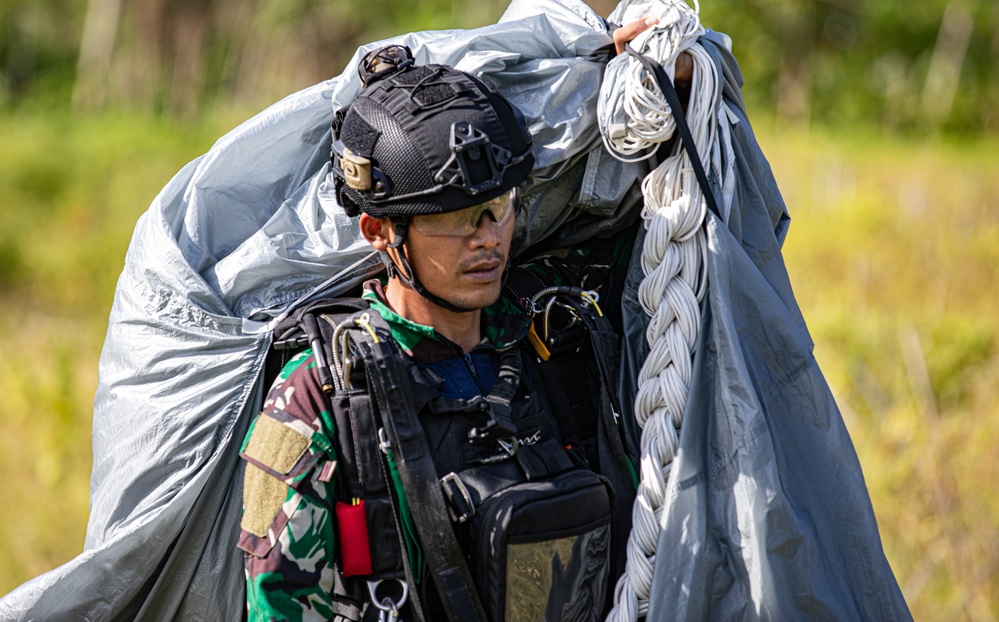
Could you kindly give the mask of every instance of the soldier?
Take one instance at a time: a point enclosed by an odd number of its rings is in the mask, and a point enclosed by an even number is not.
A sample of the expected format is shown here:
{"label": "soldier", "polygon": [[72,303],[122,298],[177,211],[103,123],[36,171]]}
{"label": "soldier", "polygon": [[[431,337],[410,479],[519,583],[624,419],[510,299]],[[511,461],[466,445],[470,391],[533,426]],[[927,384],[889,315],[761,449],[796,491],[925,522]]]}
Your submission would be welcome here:
{"label": "soldier", "polygon": [[[364,283],[362,312],[324,315],[338,330],[325,349],[311,332],[310,346],[284,365],[246,439],[241,456],[246,460],[241,547],[246,553],[247,597],[250,619],[363,619],[400,614],[421,620],[593,619],[607,613],[613,584],[622,567],[635,481],[607,383],[613,372],[602,349],[610,332],[592,293],[569,286],[584,270],[539,263],[520,274],[521,288],[505,287],[520,186],[532,169],[531,137],[517,108],[475,77],[445,66],[417,66],[406,47],[390,46],[367,54],[358,68],[365,90],[334,119],[332,167],[338,203],[358,220],[361,233],[383,258],[387,277]],[[546,301],[545,323],[558,295],[576,329],[567,356],[553,355],[532,322]],[[342,347],[344,333],[359,326],[363,347]],[[653,22],[622,28],[616,38],[630,38]],[[355,355],[346,371],[335,364],[350,351]]]}

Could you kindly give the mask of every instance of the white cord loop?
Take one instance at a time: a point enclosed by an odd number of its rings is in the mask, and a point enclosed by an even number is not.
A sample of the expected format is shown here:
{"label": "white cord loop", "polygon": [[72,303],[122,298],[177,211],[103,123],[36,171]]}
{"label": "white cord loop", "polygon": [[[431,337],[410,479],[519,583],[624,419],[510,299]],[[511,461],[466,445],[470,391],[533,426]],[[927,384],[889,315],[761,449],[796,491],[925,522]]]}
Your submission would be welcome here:
{"label": "white cord loop", "polygon": [[[640,481],[633,509],[633,524],[627,547],[627,567],[614,589],[615,605],[607,620],[614,622],[632,622],[647,614],[662,516],[668,503],[667,486],[672,463],[676,454],[692,371],[692,364],[700,323],[700,306],[707,288],[704,269],[707,251],[704,224],[707,207],[686,151],[678,139],[669,157],[644,179],[642,187],[645,203],[642,215],[647,230],[641,261],[645,276],[638,290],[639,301],[650,319],[646,335],[650,350],[639,374],[635,413],[641,433]],[[641,53],[660,63],[672,80],[679,53],[688,52],[693,62],[693,75],[686,117],[699,154],[722,183],[724,203],[730,202],[732,161],[726,113],[720,109],[719,79],[712,59],[696,40],[705,32],[699,23],[697,2],[692,8],[679,0],[660,0],[652,3],[652,14],[660,18],[659,25],[636,38],[631,44]],[[660,144],[672,138],[677,127],[672,113],[654,77],[646,72],[638,60],[630,57],[611,61],[626,64],[614,79],[608,70],[598,116],[605,145],[614,156],[626,162],[651,158]]]}

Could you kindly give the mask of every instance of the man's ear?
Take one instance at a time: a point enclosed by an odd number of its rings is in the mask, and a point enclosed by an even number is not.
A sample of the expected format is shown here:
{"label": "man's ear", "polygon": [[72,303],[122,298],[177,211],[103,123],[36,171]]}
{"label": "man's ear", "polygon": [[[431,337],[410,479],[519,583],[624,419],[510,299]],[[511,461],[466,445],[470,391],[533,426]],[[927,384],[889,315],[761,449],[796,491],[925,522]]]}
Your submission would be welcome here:
{"label": "man's ear", "polygon": [[359,217],[359,225],[360,231],[363,236],[376,250],[383,251],[387,249],[390,242],[390,237],[391,224],[389,218],[376,218],[362,212]]}

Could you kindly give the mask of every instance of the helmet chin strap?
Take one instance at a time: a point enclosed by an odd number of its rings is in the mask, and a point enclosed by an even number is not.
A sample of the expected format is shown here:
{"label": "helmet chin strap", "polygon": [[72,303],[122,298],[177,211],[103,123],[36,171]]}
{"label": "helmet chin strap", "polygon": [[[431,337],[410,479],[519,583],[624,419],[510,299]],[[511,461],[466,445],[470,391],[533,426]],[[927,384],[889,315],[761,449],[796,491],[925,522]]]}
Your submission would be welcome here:
{"label": "helmet chin strap", "polygon": [[[408,261],[404,248],[405,241],[408,230],[408,221],[403,218],[392,218],[396,239],[389,244],[389,248],[397,250],[398,264],[392,258],[387,251],[382,251],[379,256],[386,267],[389,278],[397,277],[403,284],[433,303],[449,311],[460,313],[468,313],[476,310],[460,307],[428,291],[418,279],[411,265]],[[504,281],[506,274],[504,269]]]}

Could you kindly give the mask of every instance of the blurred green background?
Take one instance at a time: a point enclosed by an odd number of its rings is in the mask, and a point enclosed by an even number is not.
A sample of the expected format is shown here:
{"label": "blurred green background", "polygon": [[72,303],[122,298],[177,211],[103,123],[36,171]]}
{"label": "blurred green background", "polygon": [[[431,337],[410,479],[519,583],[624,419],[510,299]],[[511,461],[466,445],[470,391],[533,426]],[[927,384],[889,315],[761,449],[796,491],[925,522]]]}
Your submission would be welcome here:
{"label": "blurred green background", "polygon": [[[747,107],[793,218],[784,253],[799,302],[816,342],[816,352],[857,445],[890,561],[917,620],[996,620],[999,616],[999,318],[996,308],[999,247],[999,4],[991,0],[823,0],[704,1],[700,9],[704,25],[730,34],[745,74]],[[496,0],[370,0],[360,3],[343,0],[0,0],[0,425],[0,595],[75,556],[82,548],[87,515],[92,405],[98,358],[115,285],[134,222],[173,173],[240,121],[289,93],[339,73],[359,44],[412,30],[480,26],[497,20],[507,4]],[[594,1],[591,5],[606,16],[614,4]]]}

